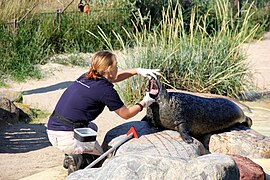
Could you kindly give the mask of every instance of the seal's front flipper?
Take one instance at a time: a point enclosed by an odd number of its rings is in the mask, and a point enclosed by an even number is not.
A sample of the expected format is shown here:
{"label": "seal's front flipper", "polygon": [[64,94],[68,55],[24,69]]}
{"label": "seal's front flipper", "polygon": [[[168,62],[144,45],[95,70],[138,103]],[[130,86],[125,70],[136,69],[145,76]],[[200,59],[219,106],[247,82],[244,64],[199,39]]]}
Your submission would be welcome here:
{"label": "seal's front flipper", "polygon": [[252,124],[252,119],[251,118],[246,116],[246,126],[250,128],[251,127],[253,123]]}
{"label": "seal's front flipper", "polygon": [[178,130],[180,134],[181,138],[182,136],[183,141],[185,141],[187,143],[192,143],[193,142],[193,138],[189,135],[189,131],[187,129],[184,124],[179,124],[178,126]]}

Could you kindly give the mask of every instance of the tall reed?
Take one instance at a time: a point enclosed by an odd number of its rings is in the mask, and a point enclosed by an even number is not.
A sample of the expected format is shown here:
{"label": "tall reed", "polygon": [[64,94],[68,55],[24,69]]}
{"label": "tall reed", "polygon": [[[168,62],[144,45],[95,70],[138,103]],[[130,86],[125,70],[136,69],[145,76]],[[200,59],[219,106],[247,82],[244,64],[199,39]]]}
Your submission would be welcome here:
{"label": "tall reed", "polygon": [[[91,7],[88,14],[79,12],[67,11],[63,13],[58,13],[53,12],[49,13],[41,13],[29,16],[18,23],[18,28],[13,28],[4,22],[0,24],[0,83],[3,83],[4,75],[11,75],[12,78],[19,81],[24,80],[30,77],[40,78],[41,76],[37,64],[46,64],[52,54],[87,52],[93,52],[105,48],[104,43],[98,41],[88,35],[87,30],[97,33],[98,29],[97,27],[101,27],[111,40],[114,47],[119,47],[120,45],[112,33],[112,30],[116,31],[124,37],[126,35],[120,26],[127,26],[127,29],[131,28],[129,24],[130,9],[121,8],[125,5],[122,2],[126,0],[118,0],[116,1],[109,1],[105,4],[99,3],[97,7]],[[6,5],[9,3],[5,1]],[[17,0],[12,3],[18,2]]]}
{"label": "tall reed", "polygon": [[[180,4],[177,4],[173,9],[171,5],[163,11],[163,19],[159,27],[154,28],[152,32],[147,31],[147,25],[143,26],[143,30],[132,33],[128,33],[130,38],[135,40],[132,48],[128,47],[122,47],[126,56],[125,67],[160,68],[164,77],[163,82],[169,87],[196,92],[221,94],[232,97],[236,97],[240,94],[251,88],[251,80],[248,64],[246,60],[245,52],[242,49],[242,44],[254,35],[258,27],[257,25],[253,28],[248,27],[248,22],[252,15],[248,9],[244,16],[243,21],[241,24],[234,21],[229,1],[227,0],[217,0],[213,5],[213,9],[208,10],[214,12],[219,21],[216,29],[212,29],[213,33],[209,34],[208,28],[209,17],[208,13],[197,18],[195,8],[191,12],[189,25],[189,29],[186,31]],[[119,87],[119,91],[127,101],[132,102],[137,101],[144,93],[147,81],[138,76],[129,81],[123,82]]]}
{"label": "tall reed", "polygon": [[8,21],[12,19],[16,19],[19,20],[25,16],[27,13],[27,18],[35,16],[37,14],[43,13],[54,12],[58,9],[63,9],[67,8],[67,10],[77,10],[77,6],[79,1],[75,1],[67,0],[69,1],[63,0],[1,0],[0,3],[0,21]]}

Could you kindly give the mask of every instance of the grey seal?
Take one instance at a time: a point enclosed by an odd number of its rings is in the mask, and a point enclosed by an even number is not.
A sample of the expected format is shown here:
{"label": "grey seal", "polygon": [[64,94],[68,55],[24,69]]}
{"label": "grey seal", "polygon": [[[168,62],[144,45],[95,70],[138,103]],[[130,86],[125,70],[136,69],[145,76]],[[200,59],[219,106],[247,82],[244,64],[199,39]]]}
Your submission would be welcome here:
{"label": "grey seal", "polygon": [[223,98],[209,98],[193,95],[189,93],[175,92],[168,92],[158,79],[154,79],[152,78],[149,82],[149,88],[150,96],[157,100],[147,108],[146,120],[148,121],[150,125],[164,129],[177,130],[180,134],[182,138],[185,142],[189,143],[193,142],[192,137],[199,139],[205,135],[210,133],[217,132],[221,131],[239,124],[251,127],[252,123],[251,119],[245,115],[241,108],[233,102],[227,99]]}

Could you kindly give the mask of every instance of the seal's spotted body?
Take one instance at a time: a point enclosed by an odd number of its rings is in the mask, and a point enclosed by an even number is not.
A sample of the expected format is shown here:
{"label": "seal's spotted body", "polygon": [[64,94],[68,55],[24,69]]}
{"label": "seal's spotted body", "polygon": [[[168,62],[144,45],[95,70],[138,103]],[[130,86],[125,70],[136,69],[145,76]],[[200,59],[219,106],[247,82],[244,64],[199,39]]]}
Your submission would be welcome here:
{"label": "seal's spotted body", "polygon": [[166,90],[159,82],[155,81],[158,85],[159,89],[159,93],[156,98],[156,102],[149,106],[146,117],[149,122],[155,126],[167,129],[178,130],[184,141],[188,142],[192,142],[192,137],[199,138],[206,134],[213,132],[222,130],[233,126],[237,124],[243,123],[250,127],[252,123],[251,119],[245,116],[242,110],[236,104],[229,100],[222,98],[206,98],[185,93],[175,92],[167,92]]}

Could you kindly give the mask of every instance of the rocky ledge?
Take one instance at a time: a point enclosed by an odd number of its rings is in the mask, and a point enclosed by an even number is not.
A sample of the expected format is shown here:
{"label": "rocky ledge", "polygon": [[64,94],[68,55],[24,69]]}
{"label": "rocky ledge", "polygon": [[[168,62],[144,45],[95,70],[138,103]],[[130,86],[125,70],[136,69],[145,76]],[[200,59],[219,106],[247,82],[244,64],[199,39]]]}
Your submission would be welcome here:
{"label": "rocky ledge", "polygon": [[[232,142],[232,138],[223,138],[218,146],[218,141],[212,140],[216,137],[210,135],[206,136],[203,143],[195,139],[193,143],[187,144],[181,138],[178,132],[169,130],[160,131],[150,128],[147,122],[143,121],[134,121],[117,126],[108,132],[104,140],[103,146],[105,150],[113,146],[119,142],[132,126],[135,128],[139,138],[133,138],[122,145],[109,157],[108,157],[100,168],[88,168],[74,172],[67,177],[68,180],[89,179],[180,179],[247,179],[252,178],[264,180],[266,177],[263,168],[245,156],[254,157],[266,157],[270,153],[269,138],[262,135],[251,129],[237,129],[233,128],[225,135],[221,134],[215,135],[220,138],[223,136],[227,137],[229,132],[230,137],[234,137],[236,141]],[[246,147],[251,147],[257,149],[248,153]],[[250,139],[243,144],[244,139]],[[211,147],[223,147],[214,149]]]}

